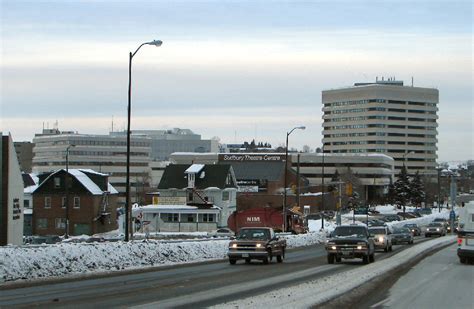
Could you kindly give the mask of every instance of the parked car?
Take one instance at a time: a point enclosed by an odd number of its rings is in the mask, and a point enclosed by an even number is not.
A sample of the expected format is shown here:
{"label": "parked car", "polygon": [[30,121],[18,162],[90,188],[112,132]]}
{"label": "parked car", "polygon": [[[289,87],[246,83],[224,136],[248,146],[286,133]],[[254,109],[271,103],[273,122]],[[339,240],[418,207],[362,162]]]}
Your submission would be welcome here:
{"label": "parked car", "polygon": [[426,230],[425,233],[425,237],[431,237],[432,235],[445,236],[446,234],[446,230],[444,224],[440,222],[433,222],[428,225]]}
{"label": "parked car", "polygon": [[420,236],[421,234],[421,229],[417,224],[411,223],[407,223],[409,224],[405,224],[403,227],[410,229],[414,237],[415,236]]}
{"label": "parked car", "polygon": [[218,229],[208,233],[208,237],[231,237],[235,235],[235,234],[231,229],[227,228],[220,228]]}
{"label": "parked car", "polygon": [[414,211],[423,215],[428,215],[432,213],[432,209],[430,208],[420,208]]}
{"label": "parked car", "polygon": [[404,219],[404,220],[409,219],[417,218],[416,217],[416,216],[408,212],[397,212],[397,215]]}
{"label": "parked car", "polygon": [[286,245],[286,239],[281,239],[277,236],[272,228],[264,227],[244,227],[239,230],[235,239],[230,241],[227,255],[229,259],[229,263],[233,265],[240,259],[244,259],[246,263],[250,263],[251,259],[255,259],[262,260],[264,264],[268,264],[274,256],[277,258],[277,262],[281,263],[285,255]]}
{"label": "parked car", "polygon": [[390,230],[387,226],[380,226],[378,227],[370,227],[369,230],[370,235],[374,240],[375,248],[378,249],[383,249],[385,252],[392,251],[392,234]]}
{"label": "parked car", "polygon": [[388,219],[388,222],[397,221],[401,221],[402,219],[401,217],[395,214],[389,214],[384,216],[387,221]]}
{"label": "parked car", "polygon": [[401,227],[403,228],[396,228],[393,230],[392,237],[392,244],[400,244],[402,243],[413,244],[414,240],[413,239],[413,235],[410,229],[405,227]]}
{"label": "parked car", "polygon": [[355,225],[345,225],[337,226],[331,234],[331,237],[326,244],[326,247],[328,264],[333,264],[335,261],[340,263],[342,258],[347,259],[362,258],[364,265],[375,261],[375,248],[373,239],[370,236],[368,229],[365,225]]}
{"label": "parked car", "polygon": [[412,211],[414,212],[407,212],[410,214],[414,216],[415,218],[422,217],[422,214],[416,211]]}

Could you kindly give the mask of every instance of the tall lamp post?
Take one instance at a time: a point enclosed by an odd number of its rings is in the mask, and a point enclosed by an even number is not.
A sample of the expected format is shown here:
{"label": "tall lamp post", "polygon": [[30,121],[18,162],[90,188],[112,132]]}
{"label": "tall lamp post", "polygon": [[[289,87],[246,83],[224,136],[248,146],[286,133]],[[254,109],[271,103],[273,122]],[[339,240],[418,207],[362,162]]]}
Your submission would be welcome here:
{"label": "tall lamp post", "polygon": [[324,169],[325,165],[324,158],[325,158],[324,153],[324,145],[323,143],[321,150],[322,148],[322,186],[321,205],[321,229],[324,230],[324,214],[323,212],[325,207],[324,202],[325,187],[324,178],[325,175],[323,174],[325,173]]}
{"label": "tall lamp post", "polygon": [[288,143],[289,135],[296,129],[304,130],[307,128],[304,126],[297,126],[299,127],[295,127],[286,134],[286,141],[285,162],[284,183],[284,190],[283,221],[283,232],[286,232],[287,228],[287,183],[288,163]]}
{"label": "tall lamp post", "polygon": [[65,226],[65,239],[69,239],[69,190],[68,186],[69,172],[69,150],[71,147],[75,147],[75,145],[71,144],[67,146],[66,151],[66,166],[65,187],[65,208],[66,216],[65,221],[66,219]]}
{"label": "tall lamp post", "polygon": [[145,45],[152,45],[158,47],[162,45],[162,41],[158,40],[152,40],[154,41],[142,43],[133,53],[131,51],[129,54],[129,74],[128,97],[128,107],[127,130],[127,149],[126,172],[126,194],[125,217],[125,241],[129,241],[129,230],[131,218],[130,214],[131,210],[130,203],[130,147],[131,125],[131,78],[132,60],[141,47]]}
{"label": "tall lamp post", "polygon": [[443,168],[438,166],[437,169],[437,188],[438,194],[437,198],[438,210],[439,214],[441,211],[441,199],[440,195],[441,191],[440,178],[440,176],[442,169]]}

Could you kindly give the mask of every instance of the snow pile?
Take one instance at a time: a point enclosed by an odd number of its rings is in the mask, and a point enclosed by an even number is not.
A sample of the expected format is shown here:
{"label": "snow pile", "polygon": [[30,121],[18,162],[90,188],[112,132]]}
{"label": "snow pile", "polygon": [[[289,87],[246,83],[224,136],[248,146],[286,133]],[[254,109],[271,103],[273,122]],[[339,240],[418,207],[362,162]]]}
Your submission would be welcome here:
{"label": "snow pile", "polygon": [[[0,282],[35,279],[53,277],[59,277],[97,272],[106,272],[149,267],[217,260],[226,258],[229,240],[221,240],[178,241],[161,241],[157,240],[122,242],[80,243],[62,243],[51,245],[10,246],[0,247]],[[324,233],[310,233],[306,234],[280,236],[287,239],[288,248],[292,248],[320,243],[326,239]]]}
{"label": "snow pile", "polygon": [[399,266],[412,260],[417,256],[425,251],[455,242],[455,236],[451,236],[430,240],[409,248],[387,259],[367,265],[355,268],[351,270],[287,288],[280,289],[253,297],[248,298],[215,306],[216,308],[307,308],[316,306],[343,294],[379,276],[383,275]]}

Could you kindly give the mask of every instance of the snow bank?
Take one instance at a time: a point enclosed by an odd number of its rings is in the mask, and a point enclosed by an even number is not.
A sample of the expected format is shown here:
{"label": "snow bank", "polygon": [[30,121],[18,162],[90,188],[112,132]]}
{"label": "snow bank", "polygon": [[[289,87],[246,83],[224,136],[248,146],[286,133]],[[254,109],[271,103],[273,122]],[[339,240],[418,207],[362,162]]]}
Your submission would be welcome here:
{"label": "snow bank", "polygon": [[[34,279],[114,271],[187,263],[224,259],[226,256],[229,240],[171,241],[148,240],[148,241],[87,243],[62,243],[51,245],[10,246],[0,247],[0,282]],[[306,234],[281,236],[287,239],[288,248],[306,246],[323,242],[325,238],[324,233],[310,233]]]}
{"label": "snow bank", "polygon": [[362,285],[362,284],[388,272],[398,266],[408,262],[423,252],[444,245],[455,242],[456,236],[450,236],[430,240],[409,248],[387,259],[367,265],[355,268],[351,270],[287,288],[280,289],[253,297],[248,298],[222,304],[215,306],[214,308],[307,308],[316,306],[332,299]]}

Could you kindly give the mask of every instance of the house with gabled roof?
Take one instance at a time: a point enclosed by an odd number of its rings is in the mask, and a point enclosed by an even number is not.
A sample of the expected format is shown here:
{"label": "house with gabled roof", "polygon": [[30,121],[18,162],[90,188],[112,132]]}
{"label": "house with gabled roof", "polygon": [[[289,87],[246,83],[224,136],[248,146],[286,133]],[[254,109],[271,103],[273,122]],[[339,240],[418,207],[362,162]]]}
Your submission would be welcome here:
{"label": "house with gabled roof", "polygon": [[158,187],[159,194],[153,200],[159,205],[179,204],[189,206],[194,206],[200,209],[219,208],[219,216],[215,219],[219,227],[227,226],[227,219],[232,212],[236,210],[237,183],[233,169],[231,165],[222,164],[218,165],[198,164],[173,164],[166,167]]}
{"label": "house with gabled roof", "polygon": [[118,191],[109,183],[107,174],[99,173],[89,169],[71,169],[67,171],[63,169],[54,172],[38,175],[39,183],[32,193],[33,201],[33,235],[64,235],[66,231],[66,219],[69,219],[68,235],[90,235],[110,231],[117,228],[116,216]]}

